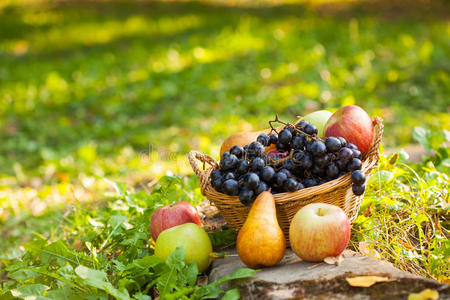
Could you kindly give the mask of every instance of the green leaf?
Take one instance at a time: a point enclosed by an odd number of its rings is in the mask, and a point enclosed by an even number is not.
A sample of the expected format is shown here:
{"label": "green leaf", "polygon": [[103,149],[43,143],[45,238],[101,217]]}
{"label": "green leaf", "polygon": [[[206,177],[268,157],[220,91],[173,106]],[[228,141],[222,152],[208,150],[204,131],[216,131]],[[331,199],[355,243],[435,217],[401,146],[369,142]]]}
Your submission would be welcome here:
{"label": "green leaf", "polygon": [[394,177],[393,173],[389,171],[383,170],[381,170],[370,177],[369,182],[369,184],[374,184],[385,183],[391,181]]}
{"label": "green leaf", "polygon": [[165,262],[167,266],[169,266],[171,268],[178,269],[178,270],[184,267],[185,263],[184,264],[185,256],[185,252],[184,247],[180,246],[179,246],[171,253]]}
{"label": "green leaf", "polygon": [[224,291],[213,284],[215,283],[213,283],[204,286],[202,286],[197,290],[196,290],[193,297],[191,298],[198,299],[211,299],[219,297],[223,292]]}
{"label": "green leaf", "polygon": [[131,264],[126,267],[126,269],[130,269],[135,267],[145,269],[153,267],[162,262],[160,258],[154,255],[149,255],[139,259],[135,259]]}
{"label": "green leaf", "polygon": [[252,276],[258,272],[259,271],[247,268],[241,268],[239,269],[238,269],[230,275],[222,277],[222,278],[213,283],[215,286],[219,286],[224,283],[231,280],[239,279],[248,277]]}
{"label": "green leaf", "polygon": [[214,249],[228,245],[233,244],[236,240],[236,235],[232,230],[228,229],[226,230],[218,230],[210,232],[208,232],[210,239]]}
{"label": "green leaf", "polygon": [[152,298],[150,296],[142,294],[143,293],[137,293],[133,295],[133,298],[137,300],[151,300]]}
{"label": "green leaf", "polygon": [[19,288],[11,290],[11,294],[15,297],[17,297],[21,299],[26,299],[27,297],[38,296],[42,296],[44,292],[45,291],[49,289],[49,287],[45,285],[41,284],[29,284]]}
{"label": "green leaf", "polygon": [[228,290],[224,295],[221,300],[237,300],[241,298],[240,291],[237,289],[230,289],[232,290]]}
{"label": "green leaf", "polygon": [[67,286],[65,286],[58,289],[51,290],[46,293],[46,297],[56,300],[63,299],[79,299],[80,297],[73,289]]}
{"label": "green leaf", "polygon": [[198,272],[199,274],[197,265],[195,261],[192,261],[188,263],[186,268],[183,270],[184,272],[186,284],[190,286],[194,286],[196,284],[197,280]]}
{"label": "green leaf", "polygon": [[185,259],[185,249],[181,246],[178,247],[170,254],[165,263],[166,266],[160,276],[157,280],[157,287],[161,298],[163,299],[165,295],[171,293],[172,289],[177,287],[178,279],[178,273],[185,265],[184,259]]}
{"label": "green leaf", "polygon": [[28,269],[21,269],[14,272],[8,273],[8,277],[10,278],[18,281],[21,282],[40,276],[40,274]]}
{"label": "green leaf", "polygon": [[414,127],[413,130],[412,135],[414,140],[420,143],[427,151],[428,153],[430,150],[430,146],[427,139],[427,131],[425,128],[417,126],[418,127]]}
{"label": "green leaf", "polygon": [[130,299],[129,295],[127,290],[123,288],[119,290],[113,287],[111,283],[107,282],[106,273],[102,271],[91,269],[81,265],[75,269],[75,273],[88,285],[102,290],[106,292],[117,299],[126,300]]}

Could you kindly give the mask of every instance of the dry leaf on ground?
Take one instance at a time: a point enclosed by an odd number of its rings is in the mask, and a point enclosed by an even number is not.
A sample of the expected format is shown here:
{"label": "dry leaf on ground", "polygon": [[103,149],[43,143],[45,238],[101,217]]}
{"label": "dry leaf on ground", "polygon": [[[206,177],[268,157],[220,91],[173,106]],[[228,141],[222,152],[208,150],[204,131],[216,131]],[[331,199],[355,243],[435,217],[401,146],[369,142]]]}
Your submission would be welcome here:
{"label": "dry leaf on ground", "polygon": [[373,285],[378,282],[385,282],[389,280],[388,277],[374,276],[357,276],[359,277],[354,277],[346,278],[346,280],[349,284],[350,286],[357,287],[369,287]]}
{"label": "dry leaf on ground", "polygon": [[408,300],[435,300],[439,299],[439,294],[436,290],[426,289],[419,293],[413,293],[408,296]]}
{"label": "dry leaf on ground", "polygon": [[342,262],[344,258],[345,257],[341,254],[335,257],[326,257],[324,260],[325,263],[339,266]]}
{"label": "dry leaf on ground", "polygon": [[373,248],[369,250],[368,245],[367,247],[367,242],[359,242],[359,252],[365,256],[372,257],[372,258],[381,259],[381,257],[379,253],[374,249]]}

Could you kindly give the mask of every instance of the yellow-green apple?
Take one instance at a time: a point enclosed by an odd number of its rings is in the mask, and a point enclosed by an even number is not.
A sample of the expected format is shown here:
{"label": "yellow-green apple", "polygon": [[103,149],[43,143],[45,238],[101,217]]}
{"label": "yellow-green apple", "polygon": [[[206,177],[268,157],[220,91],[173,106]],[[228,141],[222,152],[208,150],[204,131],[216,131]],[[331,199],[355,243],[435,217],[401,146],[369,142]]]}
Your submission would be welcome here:
{"label": "yellow-green apple", "polygon": [[342,209],[333,205],[322,203],[313,203],[305,206],[298,211],[294,216],[291,222],[289,230],[289,237],[292,250],[302,259],[306,261],[315,262],[323,261],[324,258],[338,256],[347,247],[350,237],[350,223],[348,217]]}
{"label": "yellow-green apple", "polygon": [[150,227],[153,239],[156,241],[160,232],[169,228],[189,222],[194,223],[200,226],[202,225],[200,216],[195,208],[191,204],[187,202],[181,201],[164,206],[157,209],[152,215],[150,223]]}
{"label": "yellow-green apple", "polygon": [[373,144],[375,135],[373,122],[370,117],[361,107],[354,105],[350,105],[339,108],[330,118],[325,126],[324,137],[342,137],[346,139],[346,141],[356,145],[363,156],[368,153]]}
{"label": "yellow-green apple", "polygon": [[324,133],[324,128],[327,122],[332,115],[332,113],[326,110],[320,110],[311,113],[303,117],[302,120],[304,120],[311,124],[315,125],[318,130],[318,135],[323,137]]}
{"label": "yellow-green apple", "polygon": [[177,247],[182,246],[185,251],[185,262],[195,261],[200,272],[202,272],[206,270],[210,264],[211,260],[212,246],[211,242],[206,232],[199,226],[193,223],[186,223],[181,225],[175,226],[161,232],[157,238],[154,253],[158,257],[164,262],[168,257]]}

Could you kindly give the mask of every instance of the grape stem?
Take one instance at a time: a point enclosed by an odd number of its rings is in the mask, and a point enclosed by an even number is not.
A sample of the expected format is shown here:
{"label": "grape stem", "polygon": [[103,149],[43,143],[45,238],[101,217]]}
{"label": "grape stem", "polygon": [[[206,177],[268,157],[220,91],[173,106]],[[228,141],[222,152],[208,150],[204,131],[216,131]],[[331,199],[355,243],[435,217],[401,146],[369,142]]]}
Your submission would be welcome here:
{"label": "grape stem", "polygon": [[[278,134],[278,131],[274,128],[272,124],[275,123],[279,123],[290,127],[291,128],[292,128],[298,132],[303,134],[307,136],[316,141],[322,141],[322,139],[315,134],[311,135],[306,133],[298,128],[293,124],[288,122],[285,122],[279,119],[278,114],[276,114],[275,120],[268,121],[271,128],[270,134],[272,134],[272,132],[274,132]],[[296,116],[299,117],[301,116]]]}

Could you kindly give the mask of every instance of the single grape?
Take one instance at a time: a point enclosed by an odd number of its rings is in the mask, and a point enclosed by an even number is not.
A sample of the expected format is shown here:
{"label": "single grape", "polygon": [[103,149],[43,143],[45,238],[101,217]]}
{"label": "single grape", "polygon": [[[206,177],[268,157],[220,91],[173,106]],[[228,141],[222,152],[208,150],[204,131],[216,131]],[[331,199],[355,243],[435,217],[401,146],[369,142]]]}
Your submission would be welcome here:
{"label": "single grape", "polygon": [[325,170],[322,168],[316,165],[314,165],[312,169],[312,173],[317,176],[321,177],[325,175]]}
{"label": "single grape", "polygon": [[292,161],[293,159],[294,163],[300,163],[300,162],[304,155],[305,155],[303,151],[295,151],[292,156]]}
{"label": "single grape", "polygon": [[230,152],[226,151],[228,152],[224,152],[221,157],[221,161],[222,160],[225,158],[230,156],[231,155]]}
{"label": "single grape", "polygon": [[236,169],[236,172],[241,175],[247,173],[249,169],[249,162],[246,160],[240,160]]}
{"label": "single grape", "polygon": [[361,170],[362,166],[362,164],[361,160],[357,159],[358,158],[353,158],[347,165],[347,170],[351,172],[355,170]]}
{"label": "single grape", "polygon": [[310,178],[306,178],[303,182],[303,184],[306,188],[318,185],[318,181],[314,178],[312,177],[308,177]]}
{"label": "single grape", "polygon": [[339,174],[339,169],[337,165],[336,164],[332,162],[333,163],[329,163],[327,167],[326,172],[327,177],[332,178],[337,178]]}
{"label": "single grape", "polygon": [[341,148],[341,143],[339,139],[335,137],[328,137],[327,139],[326,137],[325,144],[328,152],[331,153],[339,151]]}
{"label": "single grape", "polygon": [[222,187],[225,194],[232,196],[238,195],[239,191],[239,185],[237,181],[233,179],[228,179],[223,182]]}
{"label": "single grape", "polygon": [[228,172],[223,175],[223,180],[225,181],[229,179],[235,179],[235,174],[232,172]]}
{"label": "single grape", "polygon": [[307,141],[306,146],[305,148],[307,152],[312,153],[312,146],[314,142],[313,140],[309,140],[311,141]]}
{"label": "single grape", "polygon": [[283,172],[279,172],[275,174],[275,181],[277,185],[281,187],[283,186],[285,181],[288,179],[287,175]]}
{"label": "single grape", "polygon": [[279,171],[280,172],[285,173],[287,177],[287,178],[291,178],[292,176],[291,172],[287,169],[284,168]]}
{"label": "single grape", "polygon": [[317,134],[318,132],[317,128],[315,128],[317,127],[311,124],[307,124],[304,128],[303,131],[308,134],[311,135]]}
{"label": "single grape", "polygon": [[218,178],[222,176],[222,174],[221,170],[217,169],[213,171],[213,173],[212,171],[210,175],[211,181],[213,181]]}
{"label": "single grape", "polygon": [[353,154],[352,150],[346,147],[344,147],[339,150],[338,157],[339,159],[347,162],[353,158]]}
{"label": "single grape", "polygon": [[240,201],[243,205],[247,205],[251,204],[254,200],[254,191],[247,188],[243,188],[239,193],[239,197]]}
{"label": "single grape", "polygon": [[350,149],[357,150],[358,150],[358,148],[355,144],[351,143],[347,143],[346,147]]}
{"label": "single grape", "polygon": [[284,129],[280,131],[278,135],[278,141],[283,145],[288,146],[290,144],[292,137],[292,136],[291,132],[287,129]]}
{"label": "single grape", "polygon": [[262,169],[265,165],[265,163],[263,159],[259,157],[255,157],[250,164],[250,170],[254,172],[257,172]]}
{"label": "single grape", "polygon": [[259,185],[260,181],[259,176],[255,173],[251,173],[253,172],[247,174],[249,175],[247,176],[245,182],[246,180],[246,186],[250,189],[254,189]]}
{"label": "single grape", "polygon": [[268,190],[269,188],[267,184],[263,181],[261,181],[258,186],[255,190],[255,195],[258,195],[263,192]]}
{"label": "single grape", "polygon": [[248,153],[250,157],[258,157],[262,155],[265,151],[265,148],[261,143],[257,142],[252,142],[251,144],[250,142],[248,149]]}
{"label": "single grape", "polygon": [[287,170],[292,172],[299,168],[299,166],[295,164],[293,160],[291,159],[289,159],[287,160],[282,163],[282,167]]}
{"label": "single grape", "polygon": [[239,162],[238,158],[235,155],[231,154],[230,155],[225,157],[220,161],[220,165],[221,169],[225,171],[229,171],[234,170],[237,166]]}
{"label": "single grape", "polygon": [[328,153],[327,156],[329,162],[332,162],[336,160],[337,158],[337,156],[333,153]]}
{"label": "single grape", "polygon": [[311,153],[316,157],[322,157],[326,155],[327,151],[326,147],[324,143],[320,141],[314,141],[311,146]]}
{"label": "single grape", "polygon": [[295,137],[297,133],[297,132],[294,127],[286,126],[283,128],[289,130],[293,138],[294,137]]}
{"label": "single grape", "polygon": [[301,167],[306,170],[310,169],[313,165],[313,160],[311,155],[305,152],[299,163],[300,167]]}
{"label": "single grape", "polygon": [[340,160],[336,160],[335,163],[339,169],[341,171],[345,173],[347,172],[347,161]]}
{"label": "single grape", "polygon": [[352,172],[351,179],[353,184],[356,185],[363,185],[365,183],[366,177],[364,173],[359,170],[356,170]]}
{"label": "single grape", "polygon": [[275,174],[275,170],[270,166],[266,166],[264,167],[263,167],[260,173],[260,178],[264,181],[268,183],[270,183],[272,180]]}
{"label": "single grape", "polygon": [[291,147],[296,150],[302,149],[305,147],[307,139],[306,140],[306,136],[300,133],[299,134],[295,136],[292,140]]}
{"label": "single grape", "polygon": [[314,160],[314,164],[320,167],[321,168],[322,168],[326,167],[329,162],[328,160],[328,156],[326,155],[322,157],[315,157]]}
{"label": "single grape", "polygon": [[270,141],[269,139],[270,144],[276,144],[278,141],[278,135],[276,134],[271,134],[270,137]]}
{"label": "single grape", "polygon": [[293,192],[299,189],[299,184],[295,179],[291,178],[285,182],[284,186],[288,192]]}
{"label": "single grape", "polygon": [[337,137],[337,140],[338,138],[341,143],[341,146],[344,147],[347,145],[347,142],[345,138],[341,137]]}
{"label": "single grape", "polygon": [[363,185],[352,185],[352,190],[354,194],[358,196],[363,194],[364,192],[366,187],[365,184],[361,184]]}
{"label": "single grape", "polygon": [[358,150],[352,149],[353,155],[354,158],[361,159],[362,157],[361,152]]}
{"label": "single grape", "polygon": [[303,131],[304,127],[310,123],[306,122],[308,121],[303,120],[299,121],[296,125],[296,126],[298,129]]}
{"label": "single grape", "polygon": [[289,148],[289,147],[283,144],[278,141],[276,144],[276,147],[279,152],[284,152],[288,150]]}
{"label": "single grape", "polygon": [[240,157],[241,159],[244,153],[244,151],[243,147],[239,146],[240,145],[237,145],[233,146],[230,150],[230,154],[232,154],[236,156],[236,157],[240,159]]}
{"label": "single grape", "polygon": [[258,142],[264,146],[269,146],[270,144],[270,137],[265,133],[261,133],[257,138],[257,142]]}
{"label": "single grape", "polygon": [[218,192],[222,192],[222,181],[223,183],[222,177],[218,177],[214,179],[211,184],[212,184],[213,188]]}

